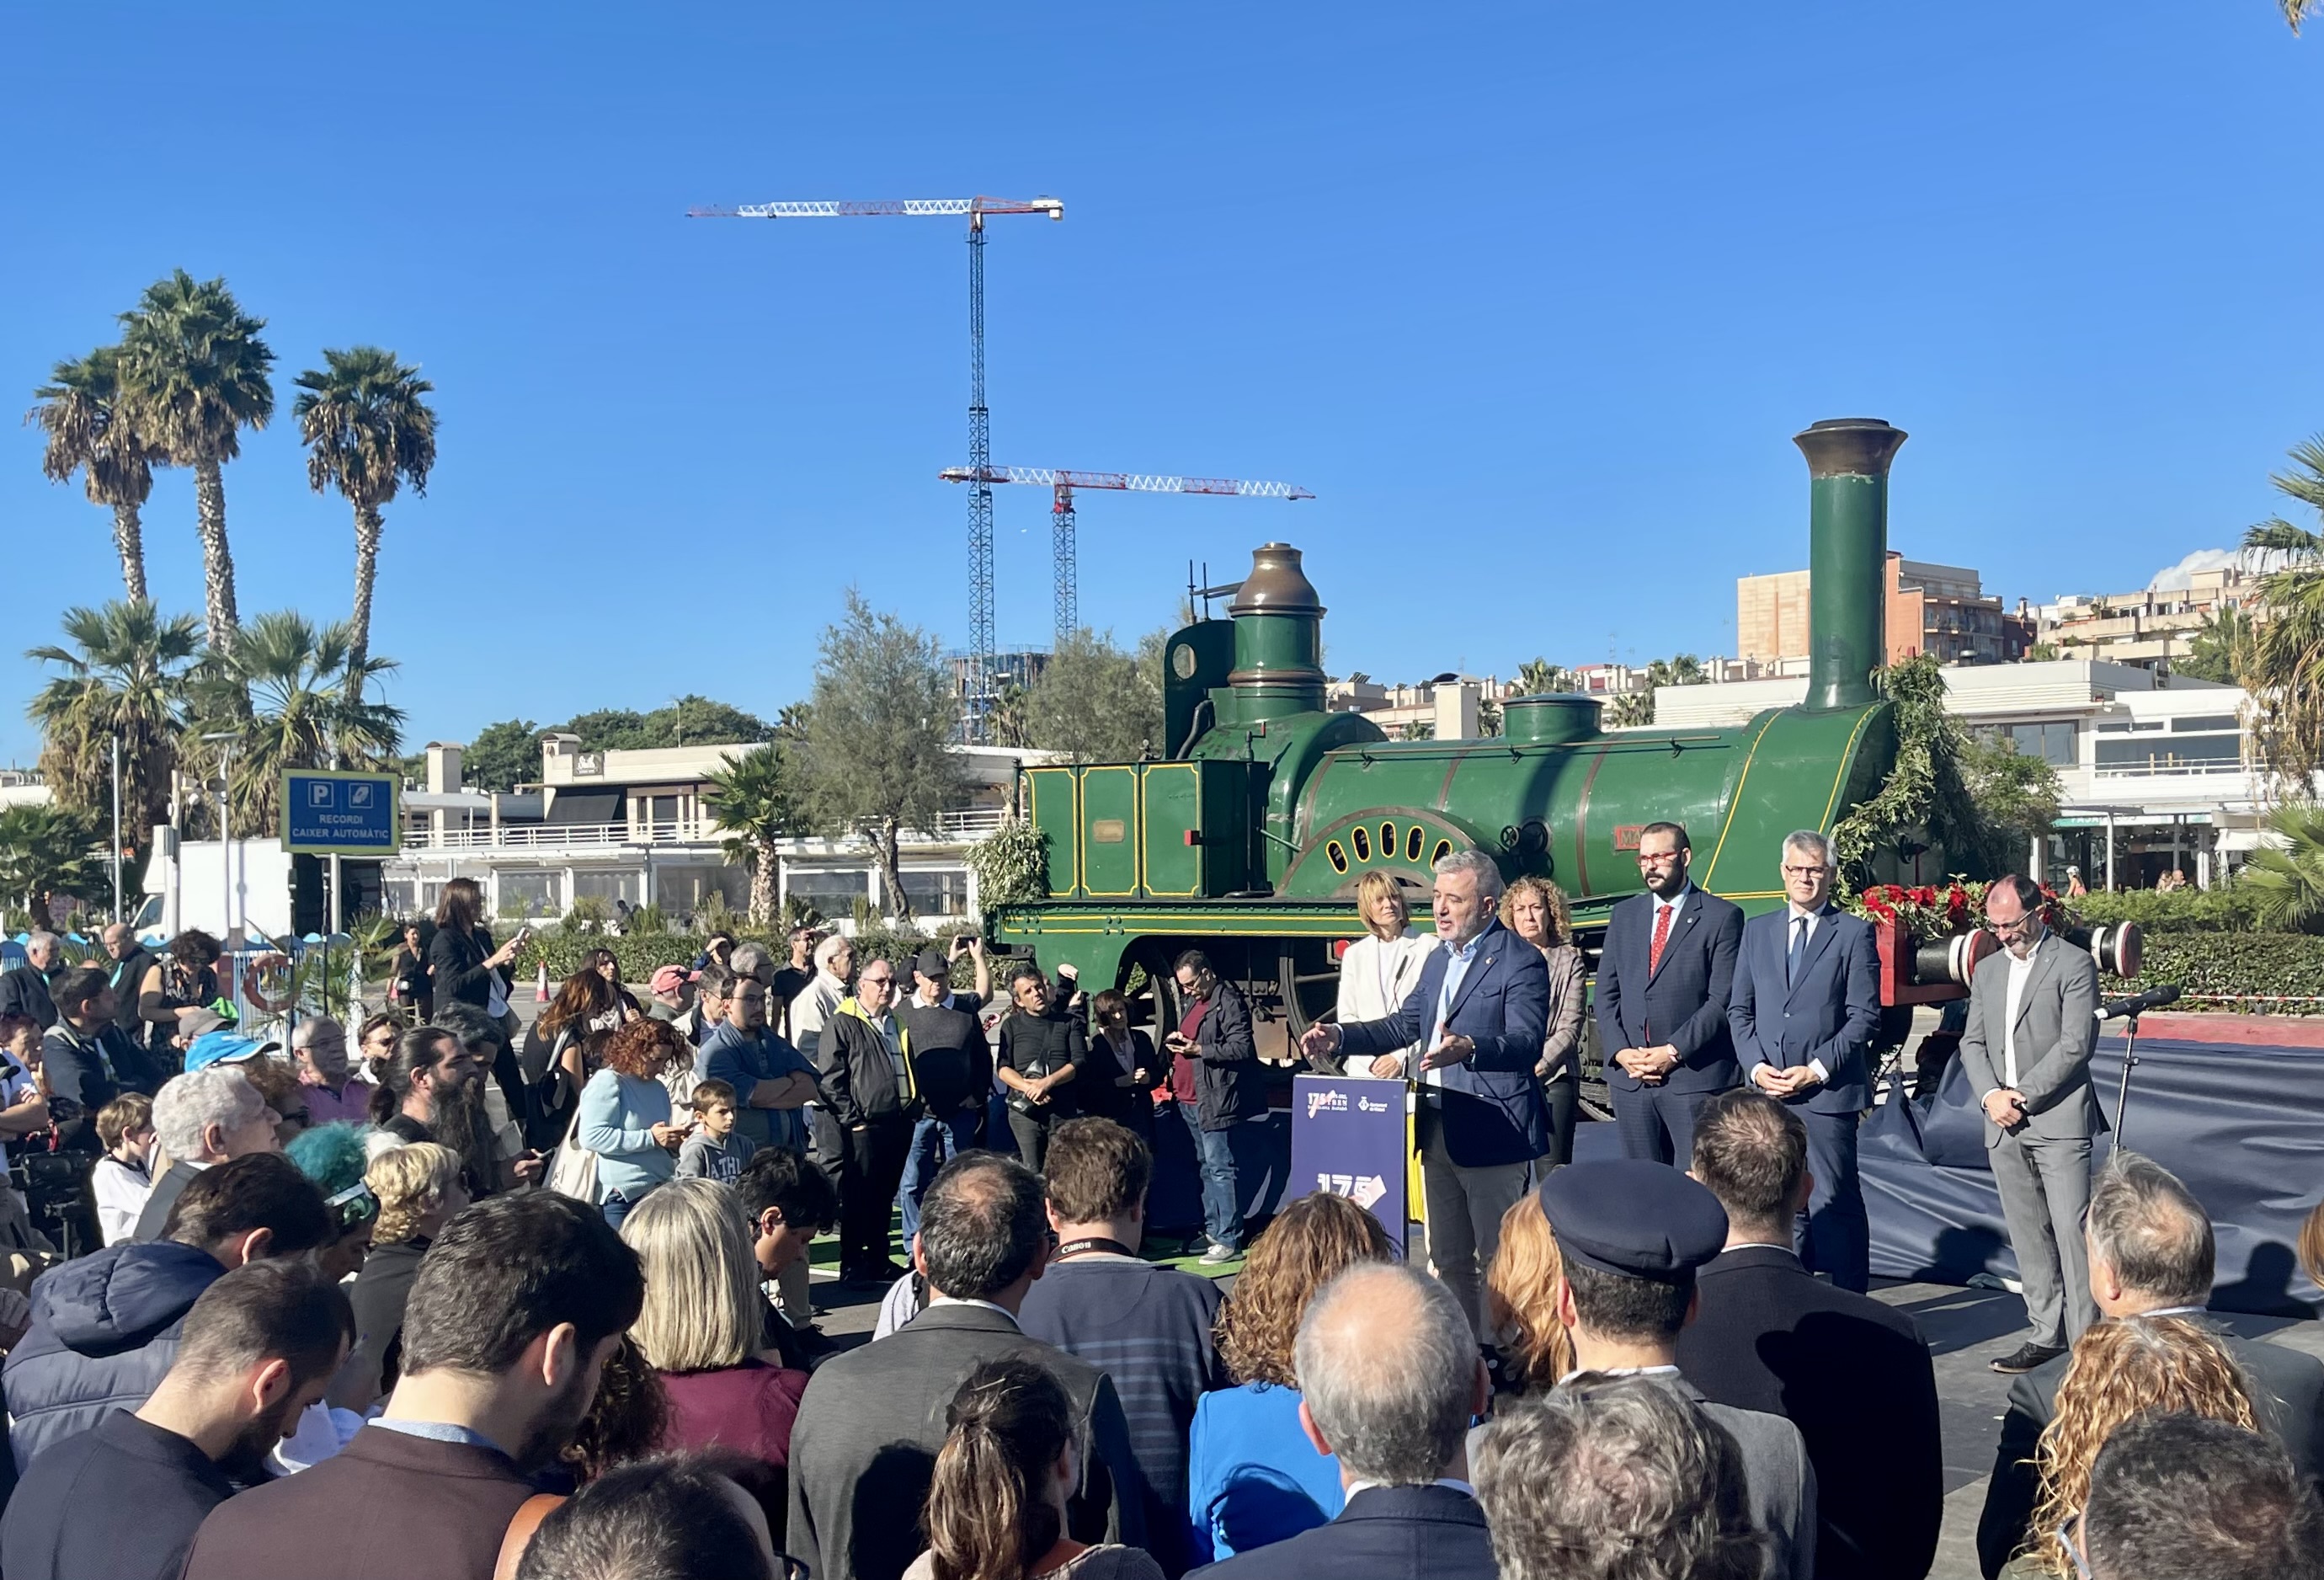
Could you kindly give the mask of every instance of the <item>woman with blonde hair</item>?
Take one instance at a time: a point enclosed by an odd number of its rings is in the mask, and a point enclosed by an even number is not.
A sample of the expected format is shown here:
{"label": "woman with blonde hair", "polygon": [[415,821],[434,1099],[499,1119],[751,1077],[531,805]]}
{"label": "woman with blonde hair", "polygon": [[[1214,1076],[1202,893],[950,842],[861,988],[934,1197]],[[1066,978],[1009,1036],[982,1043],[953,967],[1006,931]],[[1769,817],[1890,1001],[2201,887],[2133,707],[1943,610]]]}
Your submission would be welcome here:
{"label": "woman with blonde hair", "polygon": [[751,1474],[738,1476],[775,1520],[787,1507],[788,1446],[807,1373],[781,1368],[761,1353],[767,1312],[751,1226],[732,1187],[703,1177],[675,1179],[644,1197],[620,1224],[621,1237],[639,1256],[645,1282],[644,1303],[630,1334],[659,1377],[670,1408],[664,1450],[720,1450],[751,1462]]}
{"label": "woman with blonde hair", "polygon": [[455,1150],[432,1141],[391,1147],[370,1160],[362,1178],[377,1203],[370,1250],[349,1291],[358,1331],[346,1385],[334,1395],[334,1402],[359,1410],[392,1389],[400,1370],[401,1330],[411,1285],[421,1258],[443,1224],[469,1204],[462,1181],[462,1159]]}
{"label": "woman with blonde hair", "polygon": [[[1349,946],[1341,961],[1336,1020],[1345,1026],[1383,1019],[1400,1010],[1416,986],[1434,939],[1416,933],[1410,926],[1408,902],[1404,888],[1388,872],[1376,870],[1364,874],[1357,889],[1358,910],[1367,933]],[[1414,1047],[1393,1050],[1347,1074],[1370,1077],[1378,1068],[1395,1075]]]}
{"label": "woman with blonde hair", "polygon": [[2035,1455],[2040,1490],[2032,1523],[2019,1551],[2002,1573],[2010,1576],[2070,1575],[2076,1566],[2062,1535],[2079,1519],[2089,1492],[2091,1467],[2110,1433],[2128,1420],[2151,1412],[2183,1411],[2256,1431],[2258,1426],[2247,1382],[2223,1345],[2198,1323],[2179,1317],[2145,1317],[2104,1322],[2086,1331],[2077,1342],[2057,1393],[2052,1418],[2041,1433]]}
{"label": "woman with blonde hair", "polygon": [[1587,968],[1581,951],[1572,941],[1570,914],[1565,895],[1554,883],[1527,874],[1516,879],[1504,892],[1499,911],[1501,923],[1543,954],[1547,966],[1550,988],[1545,1039],[1535,1072],[1542,1081],[1552,1132],[1552,1151],[1536,1160],[1536,1173],[1571,1162],[1577,1107]]}
{"label": "woman with blonde hair", "polygon": [[1509,1365],[1510,1375],[1523,1392],[1539,1392],[1551,1387],[1574,1368],[1572,1344],[1558,1317],[1558,1292],[1563,1266],[1554,1232],[1536,1194],[1529,1191],[1510,1206],[1501,1220],[1499,1244],[1485,1280],[1488,1324]]}
{"label": "woman with blonde hair", "polygon": [[1213,1328],[1220,1360],[1239,1386],[1204,1394],[1198,1402],[1190,1434],[1188,1477],[1191,1560],[1200,1564],[1286,1538],[1336,1518],[1344,1502],[1337,1457],[1318,1455],[1299,1424],[1301,1397],[1293,1361],[1294,1341],[1314,1292],[1344,1269],[1360,1262],[1396,1261],[1395,1245],[1372,1215],[1347,1197],[1318,1192],[1289,1204],[1254,1243]]}
{"label": "woman with blonde hair", "polygon": [[904,1572],[906,1580],[1161,1580],[1162,1571],[1152,1557],[1138,1548],[1110,1544],[1092,1546],[1074,1541],[1066,1531],[1066,1505],[1076,1483],[1075,1413],[1065,1390],[1047,1370],[1029,1359],[1013,1357],[982,1363],[966,1377],[946,1409],[947,1439],[937,1454],[922,1519],[931,1546]]}

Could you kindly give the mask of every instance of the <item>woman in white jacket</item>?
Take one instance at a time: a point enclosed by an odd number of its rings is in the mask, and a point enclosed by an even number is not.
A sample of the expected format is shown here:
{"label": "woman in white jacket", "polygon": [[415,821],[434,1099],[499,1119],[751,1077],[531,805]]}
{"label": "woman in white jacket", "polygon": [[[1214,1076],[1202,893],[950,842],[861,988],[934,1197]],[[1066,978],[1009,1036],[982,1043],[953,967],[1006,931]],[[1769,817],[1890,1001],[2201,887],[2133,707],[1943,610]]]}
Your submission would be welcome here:
{"label": "woman in white jacket", "polygon": [[[1388,873],[1376,870],[1364,875],[1358,888],[1359,910],[1367,929],[1366,936],[1351,943],[1342,960],[1337,1008],[1337,1022],[1345,1025],[1382,1019],[1400,1008],[1415,988],[1434,938],[1414,933],[1409,925],[1409,912],[1403,890]],[[1347,1075],[1368,1077],[1380,1060],[1360,1061]],[[1381,1057],[1402,1060],[1413,1050],[1406,1048]]]}

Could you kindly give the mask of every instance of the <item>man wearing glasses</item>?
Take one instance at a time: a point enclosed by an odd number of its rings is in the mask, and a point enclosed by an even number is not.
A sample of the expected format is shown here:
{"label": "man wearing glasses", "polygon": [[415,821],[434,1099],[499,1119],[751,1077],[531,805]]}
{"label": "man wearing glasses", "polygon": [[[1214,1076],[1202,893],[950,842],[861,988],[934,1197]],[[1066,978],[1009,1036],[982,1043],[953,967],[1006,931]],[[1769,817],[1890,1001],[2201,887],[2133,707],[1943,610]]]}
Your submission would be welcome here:
{"label": "man wearing glasses", "polygon": [[1994,881],[1985,901],[1986,920],[2004,947],[1977,968],[1960,1057],[1984,1112],[1986,1142],[2022,1281],[2033,1336],[2018,1349],[1991,1364],[2004,1374],[2024,1373],[2066,1352],[2072,1340],[2097,1319],[2083,1241],[2082,1222],[2089,1199],[2092,1136],[2106,1124],[2089,1081],[2098,999],[2097,967],[2088,953],[2047,932],[2040,912],[2045,898],[2032,881],[2015,874]]}
{"label": "man wearing glasses", "polygon": [[1805,1125],[1811,1189],[1807,1208],[1794,1233],[1795,1248],[1807,1270],[1827,1273],[1838,1288],[1863,1294],[1868,1287],[1869,1233],[1858,1173],[1858,1116],[1871,1105],[1867,1053],[1881,1019],[1877,945],[1871,927],[1830,904],[1835,865],[1831,841],[1820,832],[1802,829],[1784,837],[1779,864],[1787,905],[1745,924],[1728,1019],[1744,1080],[1796,1112]]}
{"label": "man wearing glasses", "polygon": [[1739,1084],[1728,1015],[1743,925],[1739,908],[1692,884],[1689,875],[1692,851],[1683,825],[1657,821],[1643,827],[1636,848],[1646,892],[1620,901],[1610,913],[1596,984],[1596,1012],[1623,1155],[1685,1168],[1692,1154],[1694,1114],[1711,1096]]}

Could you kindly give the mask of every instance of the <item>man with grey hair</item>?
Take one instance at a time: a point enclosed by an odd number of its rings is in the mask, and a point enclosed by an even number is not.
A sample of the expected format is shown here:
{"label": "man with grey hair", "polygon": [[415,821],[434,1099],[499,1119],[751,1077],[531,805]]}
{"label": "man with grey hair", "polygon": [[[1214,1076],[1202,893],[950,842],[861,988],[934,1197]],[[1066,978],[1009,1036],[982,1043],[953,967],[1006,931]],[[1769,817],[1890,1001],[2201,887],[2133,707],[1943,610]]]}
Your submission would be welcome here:
{"label": "man with grey hair", "polygon": [[1545,1395],[1511,1401],[1483,1431],[1476,1455],[1477,1495],[1487,1514],[1500,1580],[1754,1580],[1763,1573],[1766,1544],[1746,1509],[1742,1465],[1733,1439],[1689,1400],[1645,1378],[1584,1378]]}
{"label": "man with grey hair", "polygon": [[290,1034],[290,1048],[312,1126],[341,1122],[360,1124],[367,1123],[371,1086],[353,1078],[344,1028],[331,1016],[317,1014],[300,1018]]}
{"label": "man with grey hair", "polygon": [[[2285,1446],[2303,1480],[2324,1471],[2324,1361],[2279,1344],[2243,1338],[2204,1315],[2215,1278],[2214,1228],[2201,1205],[2176,1177],[2143,1155],[2116,1152],[2093,1184],[2083,1239],[2094,1300],[2103,1320],[2122,1322],[2169,1316],[2199,1323],[2226,1348],[2249,1382],[2260,1426]],[[2056,1396],[2071,1356],[2058,1355],[2013,1381],[1977,1539],[1987,1574],[1997,1574],[2027,1533],[2038,1491],[2034,1457],[2039,1437],[2055,1414]]]}
{"label": "man with grey hair", "polygon": [[1837,909],[1831,901],[1835,864],[1830,838],[1814,829],[1801,829],[1784,838],[1779,863],[1786,907],[1749,919],[1743,930],[1727,1013],[1737,1058],[1745,1081],[1797,1113],[1806,1127],[1811,1191],[1807,1206],[1794,1225],[1794,1246],[1807,1270],[1826,1273],[1840,1289],[1863,1293],[1869,1280],[1869,1227],[1857,1168],[1859,1116],[1872,1105],[1868,1052],[1881,1019],[1877,943],[1870,925]]}
{"label": "man with grey hair", "polygon": [[0,1017],[21,1014],[34,1019],[44,1032],[55,1024],[59,1014],[51,994],[50,984],[61,970],[61,939],[51,931],[31,932],[24,944],[26,963],[0,975]]}
{"label": "man with grey hair", "polygon": [[1496,1571],[1486,1519],[1468,1482],[1467,1435],[1471,1421],[1490,1404],[1490,1385],[1464,1314],[1443,1284],[1401,1264],[1362,1262],[1337,1275],[1312,1297],[1297,1330],[1293,1358],[1302,1391],[1299,1426],[1319,1453],[1336,1456],[1347,1501],[1336,1519],[1285,1540],[1249,1549],[1205,1572],[1222,1580],[1493,1580]]}
{"label": "man with grey hair", "polygon": [[191,1181],[203,1171],[243,1156],[280,1150],[275,1115],[238,1063],[217,1063],[167,1081],[154,1099],[152,1115],[157,1148],[172,1161],[169,1170],[156,1178],[133,1236],[137,1243],[161,1239],[172,1206]]}
{"label": "man with grey hair", "polygon": [[159,963],[159,956],[145,947],[128,923],[119,920],[107,925],[101,933],[108,983],[115,995],[115,1021],[123,1033],[141,1047],[146,1043],[151,1028],[140,1013],[142,988],[146,974]]}
{"label": "man with grey hair", "polygon": [[[1504,879],[1490,855],[1472,849],[1446,855],[1435,866],[1432,910],[1441,947],[1431,951],[1412,993],[1395,1014],[1343,1027],[1318,1022],[1300,1040],[1305,1055],[1370,1056],[1374,1077],[1416,1079],[1420,1101],[1417,1117],[1431,1262],[1459,1299],[1480,1345],[1490,1344],[1481,1303],[1481,1270],[1497,1251],[1500,1219],[1528,1187],[1531,1160],[1549,1150],[1546,1105],[1534,1070],[1545,1035],[1550,986],[1543,955],[1501,926],[1495,914]],[[1422,1050],[1416,1059],[1404,1051],[1416,1043]]]}
{"label": "man with grey hair", "polygon": [[1975,970],[1960,1058],[1984,1113],[1984,1141],[2024,1287],[2031,1335],[2019,1349],[1990,1363],[1997,1372],[2022,1374],[2061,1354],[2096,1318],[2080,1226],[2089,1200],[2093,1136],[2106,1125],[2089,1077],[2097,1030],[2098,973],[2089,953],[2048,933],[2042,912],[2046,900],[2034,882],[2014,873],[1994,881],[1984,898],[1986,922],[2003,945]]}

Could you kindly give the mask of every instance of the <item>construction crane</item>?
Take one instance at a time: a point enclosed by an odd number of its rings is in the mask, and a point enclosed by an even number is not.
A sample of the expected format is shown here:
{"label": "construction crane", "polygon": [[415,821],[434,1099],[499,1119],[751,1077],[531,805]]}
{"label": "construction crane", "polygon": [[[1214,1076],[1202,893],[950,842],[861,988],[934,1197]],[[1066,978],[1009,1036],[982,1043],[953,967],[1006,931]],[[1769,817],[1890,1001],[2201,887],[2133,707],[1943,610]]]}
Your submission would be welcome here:
{"label": "construction crane", "polygon": [[[985,398],[984,312],[984,221],[989,216],[1042,215],[1058,222],[1064,218],[1063,200],[1046,196],[1024,200],[980,196],[967,199],[880,200],[805,200],[688,209],[688,217],[783,219],[871,217],[966,217],[970,269],[969,332],[970,343],[969,469],[981,475],[990,470],[989,414]],[[970,742],[983,742],[993,666],[994,534],[991,486],[982,481],[971,489],[969,534],[970,621],[965,732]]]}
{"label": "construction crane", "polygon": [[1290,484],[1153,474],[1134,474],[1030,467],[985,467],[946,468],[938,475],[943,480],[988,488],[994,484],[1022,484],[1050,486],[1053,490],[1053,612],[1056,640],[1061,643],[1079,628],[1077,607],[1077,532],[1074,490],[1079,488],[1136,492],[1192,494],[1292,500],[1313,499],[1313,493]]}

